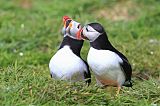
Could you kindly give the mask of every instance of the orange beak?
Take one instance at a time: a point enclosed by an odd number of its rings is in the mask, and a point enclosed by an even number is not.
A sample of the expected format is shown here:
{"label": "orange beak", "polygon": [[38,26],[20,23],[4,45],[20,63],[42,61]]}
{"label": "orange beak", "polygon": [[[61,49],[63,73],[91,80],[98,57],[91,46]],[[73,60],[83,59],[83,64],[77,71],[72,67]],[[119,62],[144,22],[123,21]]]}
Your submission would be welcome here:
{"label": "orange beak", "polygon": [[90,40],[88,38],[83,35],[83,28],[82,28],[77,32],[76,37],[78,40]]}
{"label": "orange beak", "polygon": [[83,40],[82,39],[81,35],[83,30],[82,31],[82,27],[76,34],[76,38],[79,40]]}
{"label": "orange beak", "polygon": [[[65,26],[67,25],[66,24],[68,20],[73,20],[71,18],[67,16],[63,16],[63,21],[65,29],[67,27],[69,26]],[[70,28],[72,26],[70,25],[69,25]]]}
{"label": "orange beak", "polygon": [[63,16],[63,20],[64,24],[67,20],[73,20],[71,18],[67,16]]}

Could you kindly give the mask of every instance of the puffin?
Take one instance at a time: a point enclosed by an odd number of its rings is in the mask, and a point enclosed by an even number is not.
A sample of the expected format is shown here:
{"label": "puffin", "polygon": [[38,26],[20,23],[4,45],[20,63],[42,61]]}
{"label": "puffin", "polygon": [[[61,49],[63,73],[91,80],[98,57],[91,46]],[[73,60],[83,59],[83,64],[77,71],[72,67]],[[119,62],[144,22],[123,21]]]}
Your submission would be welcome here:
{"label": "puffin", "polygon": [[118,88],[117,92],[117,96],[118,95],[122,86],[131,87],[132,87],[132,83],[131,79],[132,73],[132,68],[127,58],[112,45],[108,39],[107,33],[105,31],[103,27],[100,23],[89,23],[79,30],[79,32],[77,36],[77,39],[82,40],[80,39],[88,40],[90,43],[90,47],[87,58],[87,61],[96,78],[97,84],[100,86],[106,87],[109,86],[113,86]]}
{"label": "puffin", "polygon": [[[81,50],[81,49],[83,45],[84,40],[78,40],[73,38],[75,37],[71,37],[78,33],[79,29],[81,28],[81,24],[73,20],[69,17],[68,16],[64,16],[63,18],[64,26],[62,29],[62,34],[64,35],[63,40],[61,43],[59,48],[57,52],[54,54],[49,63],[49,66],[51,78],[62,80],[70,81],[71,82],[84,81],[89,85],[91,82],[91,75],[89,70],[89,66],[86,61],[82,59],[80,54]],[[69,35],[72,34],[72,36]]]}

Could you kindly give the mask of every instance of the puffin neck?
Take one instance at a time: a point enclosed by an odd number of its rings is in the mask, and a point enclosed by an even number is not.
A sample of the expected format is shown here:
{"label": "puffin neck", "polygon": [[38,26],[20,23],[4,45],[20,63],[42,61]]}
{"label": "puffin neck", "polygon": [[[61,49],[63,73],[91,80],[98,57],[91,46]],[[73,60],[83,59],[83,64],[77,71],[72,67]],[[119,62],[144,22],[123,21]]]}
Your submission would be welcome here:
{"label": "puffin neck", "polygon": [[129,60],[123,55],[123,54],[113,47],[111,43],[109,41],[107,37],[106,33],[104,33],[98,37],[95,41],[91,42],[90,43],[91,47],[92,47],[99,50],[109,50],[118,54],[119,56],[127,61]]}
{"label": "puffin neck", "polygon": [[68,36],[65,36],[61,44],[59,49],[63,48],[64,46],[68,45],[74,54],[80,57],[80,52],[83,45],[83,42],[85,41],[81,40],[77,40],[72,38]]}
{"label": "puffin neck", "polygon": [[97,39],[92,42],[90,42],[91,47],[92,47],[99,50],[110,50],[114,49],[114,48],[109,41],[107,37],[106,33],[104,33],[97,38]]}

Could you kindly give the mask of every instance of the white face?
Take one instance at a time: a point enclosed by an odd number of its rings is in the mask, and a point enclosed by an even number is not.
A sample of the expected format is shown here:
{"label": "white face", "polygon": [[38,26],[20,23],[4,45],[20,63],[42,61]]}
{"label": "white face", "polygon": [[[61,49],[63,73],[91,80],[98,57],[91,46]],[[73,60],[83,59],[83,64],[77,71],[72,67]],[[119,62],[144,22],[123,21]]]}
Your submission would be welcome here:
{"label": "white face", "polygon": [[90,42],[92,42],[96,39],[102,34],[100,33],[91,27],[92,26],[87,25],[82,28],[82,32],[83,36],[87,38]]}
{"label": "white face", "polygon": [[77,34],[80,30],[82,28],[80,23],[76,22],[77,21],[72,20],[69,24],[68,26],[63,25],[65,26],[62,28],[62,34],[65,36],[63,37],[67,36],[70,36],[71,38],[78,39],[77,36]]}

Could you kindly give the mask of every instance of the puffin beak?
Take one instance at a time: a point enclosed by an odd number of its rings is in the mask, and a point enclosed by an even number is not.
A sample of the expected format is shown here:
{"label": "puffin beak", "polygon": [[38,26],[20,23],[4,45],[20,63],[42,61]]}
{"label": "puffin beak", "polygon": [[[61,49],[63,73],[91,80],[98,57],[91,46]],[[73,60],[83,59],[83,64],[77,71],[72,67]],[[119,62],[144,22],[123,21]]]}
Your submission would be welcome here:
{"label": "puffin beak", "polygon": [[73,20],[71,18],[67,16],[63,16],[63,20],[64,24],[67,20]]}
{"label": "puffin beak", "polygon": [[81,27],[80,30],[76,33],[76,37],[78,40],[82,40],[81,33],[82,35],[83,29]]}
{"label": "puffin beak", "polygon": [[76,37],[78,40],[88,40],[88,38],[84,36],[83,32],[83,28],[82,28],[77,32]]}
{"label": "puffin beak", "polygon": [[71,18],[67,16],[63,16],[64,29],[65,28],[67,28],[69,26],[70,29],[72,26],[71,21],[73,20]]}

